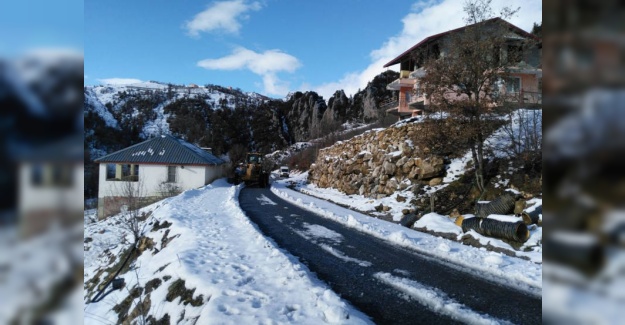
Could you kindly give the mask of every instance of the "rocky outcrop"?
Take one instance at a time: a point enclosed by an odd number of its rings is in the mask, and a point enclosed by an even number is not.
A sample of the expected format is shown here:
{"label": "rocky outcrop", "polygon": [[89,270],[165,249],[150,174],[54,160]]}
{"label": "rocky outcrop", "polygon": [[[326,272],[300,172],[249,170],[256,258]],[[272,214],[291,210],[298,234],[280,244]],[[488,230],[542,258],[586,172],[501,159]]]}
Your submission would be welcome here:
{"label": "rocky outcrop", "polygon": [[290,134],[295,142],[303,142],[315,137],[314,130],[321,129],[321,120],[327,107],[324,99],[315,92],[296,92],[289,98],[285,104],[286,108],[285,112],[286,120],[288,124]]}
{"label": "rocky outcrop", "polygon": [[356,121],[369,123],[378,120],[384,113],[383,109],[379,108],[381,103],[393,97],[393,92],[386,89],[387,84],[398,78],[398,73],[392,70],[388,70],[380,74],[370,81],[364,89],[357,92],[352,97],[347,97],[343,90],[336,91],[328,100],[328,106],[323,117],[324,122],[330,124],[341,124],[347,121]]}
{"label": "rocky outcrop", "polygon": [[444,162],[442,157],[431,154],[429,148],[421,148],[413,144],[412,139],[420,133],[420,123],[413,123],[397,127],[392,127],[382,130],[373,130],[344,142],[338,142],[333,146],[321,150],[315,163],[311,166],[309,180],[320,187],[333,187],[349,195],[358,194],[374,198],[380,198],[391,195],[398,190],[404,190],[410,186],[440,183],[440,178],[444,173]]}
{"label": "rocky outcrop", "polygon": [[339,90],[334,93],[332,97],[328,101],[328,108],[324,114],[324,118],[328,119],[328,120],[337,122],[341,121],[345,121],[350,109],[351,105],[350,99],[346,96],[343,90]]}

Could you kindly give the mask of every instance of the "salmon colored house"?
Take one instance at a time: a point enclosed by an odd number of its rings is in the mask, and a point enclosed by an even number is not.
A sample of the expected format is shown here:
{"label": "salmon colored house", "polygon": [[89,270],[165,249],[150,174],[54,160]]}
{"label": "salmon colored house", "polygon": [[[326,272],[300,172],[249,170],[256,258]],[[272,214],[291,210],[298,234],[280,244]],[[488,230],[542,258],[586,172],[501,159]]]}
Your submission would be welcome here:
{"label": "salmon colored house", "polygon": [[[390,104],[386,112],[401,117],[420,115],[430,103],[428,96],[423,90],[421,79],[428,73],[423,66],[423,60],[419,61],[415,59],[421,53],[429,53],[438,57],[445,56],[449,51],[450,39],[453,34],[461,31],[469,26],[460,28],[429,36],[384,65],[385,68],[399,64],[400,68],[399,78],[388,84],[386,89],[399,91],[398,100]],[[542,103],[542,86],[541,43],[538,37],[519,28],[500,18],[494,18],[481,23],[486,25],[490,22],[500,22],[508,28],[506,47],[500,50],[500,55],[507,58],[511,55],[518,53],[524,41],[529,40],[536,42],[536,46],[516,56],[512,66],[507,67],[509,74],[507,78],[500,83],[499,88],[500,93],[508,95],[507,98],[513,98],[523,104],[534,105]]]}

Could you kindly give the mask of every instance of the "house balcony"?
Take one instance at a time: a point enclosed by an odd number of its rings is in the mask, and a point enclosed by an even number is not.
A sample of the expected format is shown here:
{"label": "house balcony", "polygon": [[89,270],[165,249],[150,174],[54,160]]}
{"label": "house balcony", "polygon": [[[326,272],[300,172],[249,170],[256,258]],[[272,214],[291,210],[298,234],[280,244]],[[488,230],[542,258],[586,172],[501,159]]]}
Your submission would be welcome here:
{"label": "house balcony", "polygon": [[425,77],[426,73],[424,69],[422,68],[420,68],[414,71],[410,72],[409,77],[409,78],[414,79],[420,79],[424,77]]}
{"label": "house balcony", "polygon": [[386,89],[389,90],[399,90],[403,88],[408,88],[413,87],[417,80],[410,78],[410,71],[405,70],[401,70],[403,71],[400,71],[400,77],[387,85]]}
{"label": "house balcony", "polygon": [[507,68],[508,72],[512,74],[518,74],[533,75],[537,77],[538,78],[542,78],[542,69],[540,68],[533,67],[522,63],[515,66],[511,66]]}
{"label": "house balcony", "polygon": [[542,105],[542,92],[538,92],[521,90],[520,92],[509,92],[505,94],[504,101],[508,103],[515,103],[529,105]]}
{"label": "house balcony", "polygon": [[411,97],[407,99],[405,98],[401,98],[398,100],[394,100],[385,102],[380,106],[389,114],[399,116],[399,117],[416,116],[421,114],[423,110],[415,108],[423,105],[423,100],[415,97]]}

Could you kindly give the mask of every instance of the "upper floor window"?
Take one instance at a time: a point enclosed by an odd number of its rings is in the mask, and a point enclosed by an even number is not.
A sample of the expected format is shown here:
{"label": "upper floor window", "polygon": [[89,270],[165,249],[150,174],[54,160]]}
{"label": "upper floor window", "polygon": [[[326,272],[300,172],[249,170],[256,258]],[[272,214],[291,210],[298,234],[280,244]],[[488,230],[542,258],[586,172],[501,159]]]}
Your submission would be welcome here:
{"label": "upper floor window", "polygon": [[507,51],[508,63],[512,64],[521,62],[523,59],[523,50],[521,45],[508,45],[507,47]]}
{"label": "upper floor window", "polygon": [[506,91],[508,94],[515,93],[519,93],[521,89],[521,79],[517,77],[508,77],[510,78],[506,78]]}

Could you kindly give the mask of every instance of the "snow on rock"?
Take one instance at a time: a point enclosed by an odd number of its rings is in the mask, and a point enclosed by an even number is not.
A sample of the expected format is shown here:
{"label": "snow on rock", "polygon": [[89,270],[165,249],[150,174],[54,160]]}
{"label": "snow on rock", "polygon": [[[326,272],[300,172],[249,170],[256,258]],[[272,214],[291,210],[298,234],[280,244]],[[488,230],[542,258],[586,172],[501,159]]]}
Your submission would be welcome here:
{"label": "snow on rock", "polygon": [[[402,210],[412,208],[410,202],[414,197],[414,193],[408,190],[396,193],[394,195],[378,199],[369,198],[359,194],[347,195],[336,189],[332,188],[322,188],[312,184],[306,184],[309,173],[305,172],[303,173],[293,173],[289,179],[274,182],[286,185],[295,184],[299,191],[317,197],[323,198],[359,211],[371,213],[373,215],[385,216],[387,214],[391,215],[394,221],[400,221],[403,215]],[[388,207],[388,211],[376,211],[376,207],[380,205]]]}
{"label": "snow on rock", "polygon": [[[371,323],[367,317],[342,300],[295,258],[276,247],[274,243],[264,237],[239,208],[237,198],[240,187],[231,186],[221,179],[205,187],[184,192],[177,196],[146,207],[141,211],[152,215],[143,224],[148,231],[145,235],[154,242],[154,248],[143,252],[130,266],[131,271],[120,275],[125,281],[127,289],[111,292],[101,302],[85,304],[85,324],[115,323],[121,321],[113,308],[128,297],[128,292],[138,285],[145,289],[150,281],[161,281],[148,295],[143,290],[142,299],[150,306],[148,314],[158,320],[167,315],[170,319],[193,323],[246,324],[254,323],[361,324]],[[85,238],[92,238],[85,246],[85,286],[102,270],[110,266],[111,260],[129,247],[123,240],[131,238],[118,225],[122,217],[118,215],[105,220],[85,225]],[[169,287],[184,280],[184,288],[192,290],[191,297],[195,304],[183,302],[181,297],[168,301]],[[327,231],[310,228],[310,234],[330,237]],[[85,290],[84,302],[93,297],[93,291]],[[160,225],[172,223],[166,227],[153,230],[157,220]],[[139,297],[131,301],[130,311],[139,303]]]}
{"label": "snow on rock", "polygon": [[113,128],[118,128],[118,122],[113,116],[107,109],[102,102],[97,99],[97,95],[93,89],[85,89],[85,97],[84,95],[85,106],[91,107],[95,113],[99,115],[104,121],[107,126]]}
{"label": "snow on rock", "polygon": [[462,228],[455,224],[453,220],[450,217],[441,215],[436,213],[429,213],[424,215],[414,224],[413,228],[421,228],[433,231],[439,233],[449,233],[458,235],[462,234]]}
{"label": "snow on rock", "polygon": [[313,142],[298,142],[293,144],[282,150],[278,150],[264,156],[268,159],[270,159],[277,164],[282,163],[289,158],[295,154],[313,145]]}

